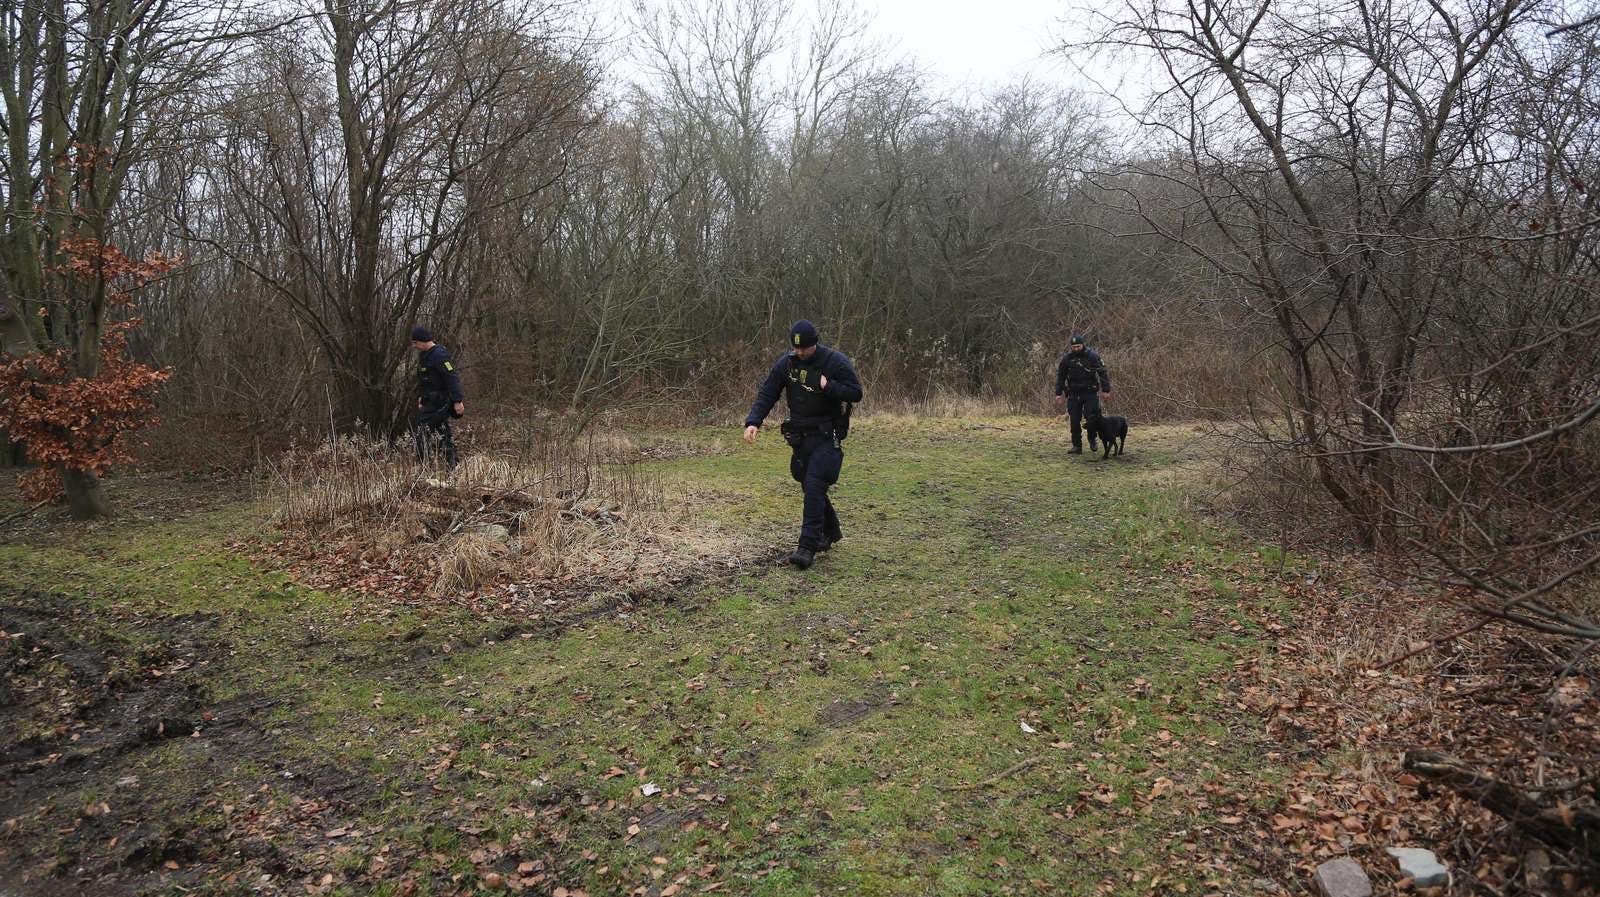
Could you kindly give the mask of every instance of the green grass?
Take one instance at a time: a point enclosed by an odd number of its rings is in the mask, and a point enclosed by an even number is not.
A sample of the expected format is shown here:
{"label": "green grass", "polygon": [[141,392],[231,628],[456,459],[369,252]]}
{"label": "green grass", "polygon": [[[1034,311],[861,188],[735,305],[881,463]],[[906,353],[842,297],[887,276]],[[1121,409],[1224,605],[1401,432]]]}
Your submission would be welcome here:
{"label": "green grass", "polygon": [[[1183,446],[1178,432],[1145,429],[1120,462],[1065,456],[1060,429],[1021,419],[985,422],[999,429],[867,420],[857,424],[836,498],[848,538],[808,572],[771,568],[697,586],[676,600],[544,637],[475,645],[482,623],[454,610],[391,610],[302,588],[227,551],[226,543],[260,524],[240,506],[158,526],[101,529],[61,543],[0,545],[0,585],[64,594],[87,606],[169,616],[213,612],[230,651],[207,668],[203,684],[215,700],[247,695],[279,700],[262,724],[277,730],[265,755],[193,773],[186,743],[166,746],[144,779],[199,795],[222,786],[292,796],[270,769],[331,762],[370,786],[339,824],[380,833],[314,860],[354,893],[396,893],[400,874],[420,874],[419,893],[451,892],[450,875],[503,868],[472,854],[493,843],[514,859],[545,860],[553,883],[609,895],[686,879],[684,893],[725,881],[724,893],[763,895],[920,895],[1149,893],[1150,870],[1195,893],[1207,875],[1183,865],[1182,833],[1205,827],[1211,812],[1193,798],[1224,770],[1274,775],[1261,758],[1234,746],[1214,679],[1256,646],[1250,633],[1197,624],[1202,609],[1276,600],[1276,557],[1185,511],[1189,480],[1172,465]],[[800,502],[781,440],[766,432],[757,448],[656,464],[664,480],[713,489],[718,499],[695,511],[783,544],[792,540]],[[471,647],[415,661],[393,635],[426,624],[425,647],[462,637]],[[671,813],[666,824],[628,828],[651,807]],[[1158,777],[1178,783],[1172,796],[1145,801]],[[385,845],[396,859],[374,874],[366,864]],[[240,862],[219,850],[212,873]],[[660,785],[665,795],[642,797],[642,781]]]}

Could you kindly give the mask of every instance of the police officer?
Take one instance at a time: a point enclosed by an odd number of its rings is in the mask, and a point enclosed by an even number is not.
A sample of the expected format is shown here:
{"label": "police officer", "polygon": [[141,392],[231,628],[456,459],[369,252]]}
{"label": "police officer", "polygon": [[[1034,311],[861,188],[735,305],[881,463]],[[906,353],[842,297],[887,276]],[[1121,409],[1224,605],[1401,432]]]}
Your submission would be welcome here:
{"label": "police officer", "polygon": [[761,425],[782,394],[787,400],[789,415],[780,428],[792,451],[790,473],[802,485],[804,496],[802,529],[790,562],[801,570],[812,566],[817,552],[826,551],[843,537],[838,517],[828,495],[828,488],[837,481],[843,463],[842,442],[848,431],[850,405],[862,399],[862,386],[847,356],[819,342],[817,329],[810,321],[800,320],[790,329],[790,349],[774,363],[745,421],[744,441],[753,445]]}
{"label": "police officer", "polygon": [[451,355],[445,347],[434,342],[431,332],[419,324],[411,330],[411,345],[419,351],[418,409],[415,418],[414,433],[418,460],[427,460],[431,441],[436,441],[443,450],[447,467],[454,468],[458,460],[450,420],[464,415],[464,398],[457,370]]}
{"label": "police officer", "polygon": [[[1069,350],[1060,360],[1055,387],[1055,402],[1058,408],[1065,404],[1069,416],[1072,447],[1070,454],[1083,453],[1081,423],[1084,418],[1099,412],[1101,400],[1109,399],[1111,394],[1109,375],[1097,352],[1086,347],[1084,337],[1075,333],[1071,338]],[[1096,451],[1095,439],[1091,434],[1089,448],[1090,453]]]}

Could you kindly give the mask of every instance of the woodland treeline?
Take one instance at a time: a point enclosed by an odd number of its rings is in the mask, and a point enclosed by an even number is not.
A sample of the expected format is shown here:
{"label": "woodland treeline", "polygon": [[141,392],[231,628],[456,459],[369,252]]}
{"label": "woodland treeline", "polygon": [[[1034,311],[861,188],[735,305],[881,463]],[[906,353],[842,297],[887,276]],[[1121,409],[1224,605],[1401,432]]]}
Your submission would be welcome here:
{"label": "woodland treeline", "polygon": [[[1069,330],[1085,330],[1111,363],[1123,409],[1136,417],[1254,418],[1270,471],[1305,479],[1370,545],[1420,542],[1475,556],[1498,553],[1510,532],[1544,533],[1563,572],[1592,534],[1597,393],[1597,98],[1595,20],[1552,0],[1459,4],[1276,3],[1128,4],[1063,11],[1064,61],[1112,60],[1128,86],[1101,97],[1026,82],[958,98],[872,40],[865,14],[841,2],[640,0],[621,21],[598,23],[580,6],[519,0],[329,0],[322,4],[9,1],[0,10],[5,125],[2,343],[14,396],[55,384],[53,412],[13,399],[6,423],[83,493],[115,459],[43,451],[53,438],[119,440],[154,398],[167,418],[231,417],[265,429],[397,434],[406,424],[411,376],[407,328],[423,322],[457,353],[478,409],[670,407],[699,420],[740,400],[790,320],[806,315],[857,359],[880,399],[966,393],[1022,405],[1047,395],[1049,370]],[[63,383],[111,380],[102,367],[138,387],[72,393]],[[16,360],[56,351],[50,371]]]}
{"label": "woodland treeline", "polygon": [[[662,394],[707,408],[726,398],[727,378],[768,356],[790,320],[809,315],[893,390],[1037,394],[1072,325],[1097,331],[1097,341],[1139,335],[1127,309],[1115,322],[1095,319],[1120,299],[1214,300],[1214,285],[1185,282],[1199,263],[1099,205],[1086,172],[1112,150],[1101,109],[1079,93],[1024,83],[963,100],[942,96],[913,61],[894,61],[869,40],[864,15],[840,4],[809,9],[776,0],[640,5],[617,35],[599,35],[575,6],[489,0],[432,0],[297,7],[17,2],[7,4],[9,121],[35,123],[11,134],[6,166],[10,268],[25,273],[64,231],[91,225],[135,259],[156,251],[183,258],[183,266],[141,292],[133,354],[175,373],[162,398],[170,411],[242,413],[259,422],[329,421],[391,431],[403,425],[411,322],[429,324],[462,360],[474,398],[578,407]],[[65,195],[42,217],[34,211],[86,146],[104,147],[106,176],[82,222],[62,227],[77,200]],[[42,295],[38,277],[16,277],[13,296]],[[604,64],[625,42],[627,65]],[[53,77],[69,95],[52,106]],[[1216,327],[1190,345],[1224,338]]]}

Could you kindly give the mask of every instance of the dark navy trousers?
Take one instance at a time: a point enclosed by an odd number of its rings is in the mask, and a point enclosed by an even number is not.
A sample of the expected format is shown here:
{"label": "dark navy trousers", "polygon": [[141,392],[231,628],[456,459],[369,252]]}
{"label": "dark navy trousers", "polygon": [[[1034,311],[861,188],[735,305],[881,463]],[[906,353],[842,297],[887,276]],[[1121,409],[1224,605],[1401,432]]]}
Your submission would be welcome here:
{"label": "dark navy trousers", "polygon": [[804,495],[803,518],[798,544],[813,550],[842,538],[839,519],[828,495],[829,488],[836,483],[841,472],[843,457],[842,449],[835,445],[832,435],[810,435],[794,446],[791,461],[791,476],[802,485]]}
{"label": "dark navy trousers", "polygon": [[[1071,439],[1073,447],[1082,448],[1082,420],[1100,412],[1100,402],[1099,393],[1094,391],[1070,391],[1066,402],[1070,425]],[[1091,443],[1091,449],[1095,448]]]}
{"label": "dark navy trousers", "polygon": [[440,406],[428,406],[418,409],[415,417],[414,432],[418,461],[431,462],[435,451],[442,451],[447,468],[454,468],[458,460],[451,427],[451,406],[447,404]]}

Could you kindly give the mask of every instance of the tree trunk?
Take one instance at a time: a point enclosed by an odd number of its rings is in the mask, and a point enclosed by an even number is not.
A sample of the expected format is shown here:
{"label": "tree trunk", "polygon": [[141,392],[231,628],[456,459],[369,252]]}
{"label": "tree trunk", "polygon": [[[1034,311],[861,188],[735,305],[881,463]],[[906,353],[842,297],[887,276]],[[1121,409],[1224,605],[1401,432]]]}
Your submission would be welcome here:
{"label": "tree trunk", "polygon": [[5,468],[22,466],[26,457],[24,447],[21,443],[12,442],[3,430],[0,430],[0,468]]}
{"label": "tree trunk", "polygon": [[402,419],[396,408],[394,395],[390,392],[386,370],[387,361],[381,349],[371,349],[368,336],[364,333],[355,335],[353,341],[368,347],[358,350],[350,365],[341,393],[339,428],[342,432],[362,432],[369,436],[380,439],[396,435],[397,421]]}
{"label": "tree trunk", "polygon": [[109,518],[110,514],[110,506],[101,485],[100,478],[92,473],[63,468],[61,474],[71,516],[74,520],[88,520]]}
{"label": "tree trunk", "polygon": [[[8,296],[7,278],[0,276],[0,360],[8,355],[17,356],[29,354],[36,351],[36,344],[27,322],[19,312],[17,303]],[[0,430],[0,467],[10,467],[21,466],[26,459],[23,444],[10,441],[4,430]]]}

